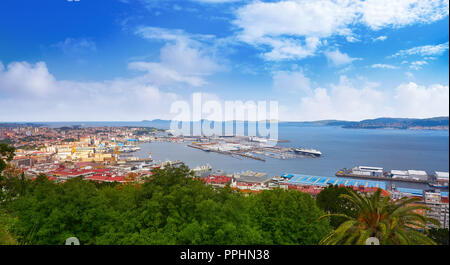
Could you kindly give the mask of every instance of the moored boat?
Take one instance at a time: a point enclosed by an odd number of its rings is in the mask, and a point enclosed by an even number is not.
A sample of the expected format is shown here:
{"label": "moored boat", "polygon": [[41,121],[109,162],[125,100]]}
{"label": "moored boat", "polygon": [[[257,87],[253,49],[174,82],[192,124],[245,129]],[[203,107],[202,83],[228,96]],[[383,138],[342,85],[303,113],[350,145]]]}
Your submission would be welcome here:
{"label": "moored boat", "polygon": [[303,155],[311,156],[315,157],[319,157],[323,154],[319,151],[314,149],[297,148],[296,148],[294,150],[295,153]]}

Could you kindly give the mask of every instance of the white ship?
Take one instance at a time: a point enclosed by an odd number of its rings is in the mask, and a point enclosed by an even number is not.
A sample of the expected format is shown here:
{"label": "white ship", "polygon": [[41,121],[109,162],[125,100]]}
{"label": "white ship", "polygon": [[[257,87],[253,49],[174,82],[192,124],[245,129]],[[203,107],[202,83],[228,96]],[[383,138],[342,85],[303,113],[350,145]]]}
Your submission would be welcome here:
{"label": "white ship", "polygon": [[209,172],[212,170],[212,167],[208,164],[204,165],[198,166],[197,167],[192,169],[192,170],[196,176],[199,176]]}
{"label": "white ship", "polygon": [[294,148],[294,152],[298,154],[310,156],[317,157],[319,157],[323,154],[320,151],[313,149],[296,148],[295,150]]}

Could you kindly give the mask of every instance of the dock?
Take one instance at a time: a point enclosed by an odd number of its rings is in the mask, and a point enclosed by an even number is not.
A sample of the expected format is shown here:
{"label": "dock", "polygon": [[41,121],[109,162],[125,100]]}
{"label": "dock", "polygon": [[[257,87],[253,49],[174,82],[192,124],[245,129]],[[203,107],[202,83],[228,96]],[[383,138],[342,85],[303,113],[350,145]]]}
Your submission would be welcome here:
{"label": "dock", "polygon": [[198,149],[204,151],[209,152],[213,152],[225,155],[229,155],[231,156],[235,155],[243,157],[257,160],[265,162],[265,159],[252,155],[248,154],[249,151],[244,152],[246,153],[239,151],[223,151],[212,149],[209,148],[202,145],[193,144],[189,144],[186,146]]}
{"label": "dock", "polygon": [[355,174],[347,173],[343,173],[337,172],[335,175],[338,177],[346,177],[351,178],[366,179],[379,180],[396,181],[409,182],[413,183],[417,183],[428,184],[428,181],[424,180],[404,179],[398,178],[394,178],[382,176],[366,176]]}

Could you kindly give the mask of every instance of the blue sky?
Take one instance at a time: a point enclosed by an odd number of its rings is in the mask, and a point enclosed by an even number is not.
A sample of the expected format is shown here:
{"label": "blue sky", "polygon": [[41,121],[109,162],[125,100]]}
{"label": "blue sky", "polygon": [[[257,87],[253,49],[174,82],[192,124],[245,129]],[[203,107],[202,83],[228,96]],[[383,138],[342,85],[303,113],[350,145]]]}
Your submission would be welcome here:
{"label": "blue sky", "polygon": [[199,0],[81,0],[77,2],[62,0],[4,0],[0,4],[0,121],[67,121],[136,120],[174,117],[170,112],[171,103],[178,100],[190,100],[192,93],[202,92],[205,99],[221,102],[229,100],[278,100],[280,120],[309,120],[332,119],[358,120],[379,117],[417,117],[448,116],[449,99],[448,72],[449,23],[448,1],[432,0],[365,0],[281,1]]}

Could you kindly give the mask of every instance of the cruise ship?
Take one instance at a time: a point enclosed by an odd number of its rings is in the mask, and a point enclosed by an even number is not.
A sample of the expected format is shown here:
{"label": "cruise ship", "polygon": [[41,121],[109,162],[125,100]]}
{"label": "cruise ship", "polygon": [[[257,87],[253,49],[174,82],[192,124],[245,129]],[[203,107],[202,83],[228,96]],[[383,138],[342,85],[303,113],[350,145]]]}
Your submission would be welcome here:
{"label": "cruise ship", "polygon": [[319,157],[323,154],[320,151],[313,149],[296,148],[295,150],[294,148],[294,152],[298,154],[310,156],[317,157]]}

